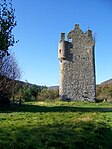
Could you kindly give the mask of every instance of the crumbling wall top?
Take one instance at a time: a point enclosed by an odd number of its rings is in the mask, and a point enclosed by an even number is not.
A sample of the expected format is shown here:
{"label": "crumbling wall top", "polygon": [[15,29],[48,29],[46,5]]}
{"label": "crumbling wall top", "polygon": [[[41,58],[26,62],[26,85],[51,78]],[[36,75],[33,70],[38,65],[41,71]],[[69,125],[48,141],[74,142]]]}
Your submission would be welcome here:
{"label": "crumbling wall top", "polygon": [[92,34],[92,30],[88,29],[86,33],[81,30],[79,24],[75,24],[75,28],[71,31],[69,32],[67,36],[69,42],[69,39],[72,39],[72,43],[75,43],[79,41],[79,40],[83,43],[84,42],[85,44],[85,41],[90,42],[90,43],[93,42]]}

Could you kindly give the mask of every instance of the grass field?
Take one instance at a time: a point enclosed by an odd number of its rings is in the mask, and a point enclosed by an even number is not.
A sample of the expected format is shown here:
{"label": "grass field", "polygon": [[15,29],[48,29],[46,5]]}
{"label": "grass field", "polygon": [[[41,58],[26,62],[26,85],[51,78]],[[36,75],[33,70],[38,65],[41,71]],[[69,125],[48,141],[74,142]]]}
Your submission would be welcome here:
{"label": "grass field", "polygon": [[77,102],[66,102],[57,101],[53,102],[38,102],[26,103],[21,106],[12,106],[9,108],[0,108],[0,149],[111,149],[112,147],[112,103],[99,103]]}

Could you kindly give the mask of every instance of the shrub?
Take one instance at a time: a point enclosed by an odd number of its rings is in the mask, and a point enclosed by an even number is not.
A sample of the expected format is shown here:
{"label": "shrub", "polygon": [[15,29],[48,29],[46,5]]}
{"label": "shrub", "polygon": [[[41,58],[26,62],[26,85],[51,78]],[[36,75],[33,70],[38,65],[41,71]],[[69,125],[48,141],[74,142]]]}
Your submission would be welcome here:
{"label": "shrub", "polygon": [[23,95],[22,98],[26,101],[31,101],[31,100],[30,87],[25,87],[27,86],[23,87],[22,91]]}
{"label": "shrub", "polygon": [[[38,94],[41,90],[41,87],[38,86],[34,84],[35,85],[30,85],[30,87],[27,83],[25,86],[23,86],[21,90],[20,90],[18,94],[20,94],[22,98],[26,101],[33,101],[37,100],[38,96]],[[43,88],[43,87],[42,86],[42,88]]]}
{"label": "shrub", "polygon": [[46,100],[50,100],[54,99],[59,98],[59,90],[58,89],[56,90],[50,90],[45,88],[43,89],[42,90],[38,95],[38,100],[45,101]]}
{"label": "shrub", "polygon": [[96,96],[99,102],[100,101],[112,101],[112,85],[110,84],[111,85],[107,84],[109,85],[104,85],[100,86],[102,85],[97,86],[96,91]]}

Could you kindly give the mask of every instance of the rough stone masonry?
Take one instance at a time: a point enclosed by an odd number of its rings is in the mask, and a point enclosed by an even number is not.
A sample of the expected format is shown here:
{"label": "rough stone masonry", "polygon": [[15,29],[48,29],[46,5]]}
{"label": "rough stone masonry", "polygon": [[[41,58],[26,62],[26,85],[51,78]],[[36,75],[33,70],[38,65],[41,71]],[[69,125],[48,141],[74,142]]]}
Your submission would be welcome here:
{"label": "rough stone masonry", "polygon": [[95,73],[95,61],[94,52],[95,42],[93,39],[91,30],[87,30],[87,32],[85,33],[81,30],[78,24],[76,24],[74,29],[68,33],[67,37],[69,41],[65,40],[65,33],[61,33],[61,38],[59,42],[58,55],[58,56],[60,63],[60,82],[59,93],[62,100],[74,100],[89,101],[93,102],[95,101],[96,93]]}

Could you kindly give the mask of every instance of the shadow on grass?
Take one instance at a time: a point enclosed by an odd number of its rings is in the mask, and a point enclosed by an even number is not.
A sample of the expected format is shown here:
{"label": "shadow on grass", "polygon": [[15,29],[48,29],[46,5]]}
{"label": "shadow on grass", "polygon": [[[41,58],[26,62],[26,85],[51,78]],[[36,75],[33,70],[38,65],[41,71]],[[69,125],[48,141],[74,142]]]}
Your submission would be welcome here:
{"label": "shadow on grass", "polygon": [[12,105],[9,107],[0,107],[0,112],[3,113],[10,112],[8,113],[13,112],[112,112],[112,108],[103,108],[99,107],[101,108],[89,107],[79,107],[63,106],[54,106],[50,107],[46,106],[30,105],[23,104],[20,106],[16,105]]}
{"label": "shadow on grass", "polygon": [[23,149],[21,148],[28,149],[54,149],[101,149],[110,149],[112,146],[112,142],[111,140],[112,136],[112,132],[111,128],[107,127],[105,123],[94,123],[90,121],[91,122],[79,122],[63,124],[56,124],[36,126],[25,126],[17,128],[11,128],[5,127],[5,129],[2,127],[0,130],[1,135],[0,136],[0,148],[5,149],[12,148],[10,149],[15,149],[15,147],[18,149]]}

